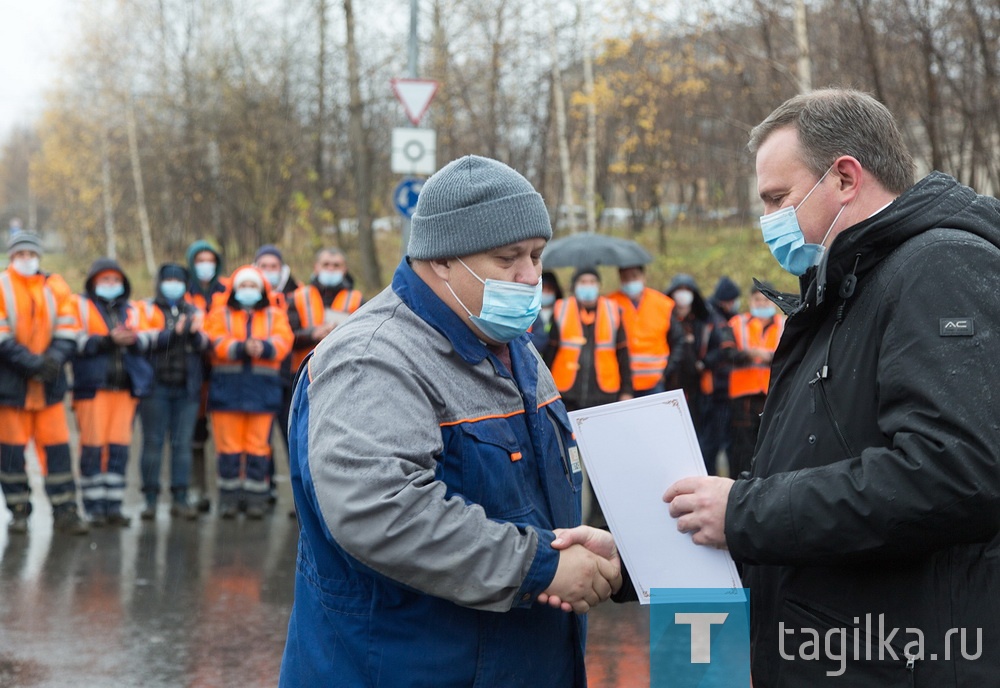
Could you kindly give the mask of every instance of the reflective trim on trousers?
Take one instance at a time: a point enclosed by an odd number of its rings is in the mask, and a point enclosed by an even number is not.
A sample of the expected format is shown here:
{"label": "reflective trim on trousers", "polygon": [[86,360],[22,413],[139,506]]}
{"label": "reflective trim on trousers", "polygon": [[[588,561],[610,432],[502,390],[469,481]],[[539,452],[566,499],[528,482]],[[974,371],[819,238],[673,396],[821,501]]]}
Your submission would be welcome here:
{"label": "reflective trim on trousers", "polygon": [[25,469],[25,458],[23,446],[3,444],[0,447],[0,486],[8,504],[28,502],[29,498],[29,485],[28,476]]}
{"label": "reflective trim on trousers", "polygon": [[266,494],[269,490],[269,484],[265,481],[252,480],[248,479],[243,482],[243,489],[248,492],[258,494]]}
{"label": "reflective trim on trousers", "polygon": [[30,502],[30,494],[27,490],[15,492],[8,492],[5,488],[4,492],[4,496],[8,506],[11,506],[17,504],[26,504]]}

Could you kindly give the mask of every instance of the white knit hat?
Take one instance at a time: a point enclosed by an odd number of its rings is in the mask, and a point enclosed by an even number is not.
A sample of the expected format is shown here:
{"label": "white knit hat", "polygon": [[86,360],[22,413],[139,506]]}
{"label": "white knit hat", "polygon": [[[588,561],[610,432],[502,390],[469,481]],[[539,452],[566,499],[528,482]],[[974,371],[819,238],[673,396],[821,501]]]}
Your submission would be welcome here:
{"label": "white knit hat", "polygon": [[258,270],[251,267],[245,267],[238,270],[233,277],[232,284],[233,290],[237,289],[240,284],[245,281],[252,281],[262,292],[264,288],[264,282]]}

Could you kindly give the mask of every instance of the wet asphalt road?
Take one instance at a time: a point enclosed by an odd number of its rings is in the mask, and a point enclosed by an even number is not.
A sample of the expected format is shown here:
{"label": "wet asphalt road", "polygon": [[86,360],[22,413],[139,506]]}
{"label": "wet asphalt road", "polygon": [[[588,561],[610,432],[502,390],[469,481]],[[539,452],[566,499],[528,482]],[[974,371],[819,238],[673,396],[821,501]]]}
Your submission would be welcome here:
{"label": "wet asphalt road", "polygon": [[[171,518],[165,501],[153,523],[138,520],[141,501],[138,491],[137,452],[132,454],[124,512],[136,516],[129,528],[95,529],[87,536],[73,536],[52,532],[49,504],[36,498],[28,535],[8,535],[0,515],[0,688],[20,688],[221,687],[252,688],[276,685],[293,593],[297,523],[287,515],[292,501],[283,457],[278,457],[279,503],[263,521],[221,521],[213,512],[193,522]],[[591,687],[638,688],[649,685],[648,610],[635,605],[605,605],[591,613],[587,663]],[[38,476],[33,475],[33,495],[41,494]]]}

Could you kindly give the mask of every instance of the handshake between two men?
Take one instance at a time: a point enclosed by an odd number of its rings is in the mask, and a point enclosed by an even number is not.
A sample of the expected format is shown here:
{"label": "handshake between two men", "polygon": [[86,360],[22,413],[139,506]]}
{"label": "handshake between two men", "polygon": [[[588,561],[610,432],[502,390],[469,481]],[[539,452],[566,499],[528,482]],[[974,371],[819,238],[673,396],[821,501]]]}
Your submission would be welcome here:
{"label": "handshake between two men", "polygon": [[[550,587],[537,598],[538,602],[570,612],[584,613],[620,590],[623,583],[623,571],[618,551],[611,532],[582,525],[571,529],[556,529],[552,547],[560,551],[559,566]],[[684,533],[690,533],[695,544],[722,549],[727,549],[724,524],[729,493],[733,484],[732,479],[709,476],[683,478],[670,486],[662,497],[670,506],[670,515],[677,520],[677,529]]]}

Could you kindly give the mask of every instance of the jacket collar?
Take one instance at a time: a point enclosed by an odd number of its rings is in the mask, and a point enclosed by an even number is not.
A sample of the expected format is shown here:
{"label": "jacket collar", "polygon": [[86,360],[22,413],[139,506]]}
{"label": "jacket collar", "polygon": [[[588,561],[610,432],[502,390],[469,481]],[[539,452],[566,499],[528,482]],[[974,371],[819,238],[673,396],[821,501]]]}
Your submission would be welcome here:
{"label": "jacket collar", "polygon": [[408,262],[408,258],[404,257],[395,271],[392,283],[392,290],[415,314],[448,339],[455,351],[470,365],[476,365],[489,356],[486,345],[476,336],[470,328],[448,305],[444,303],[414,271]]}

